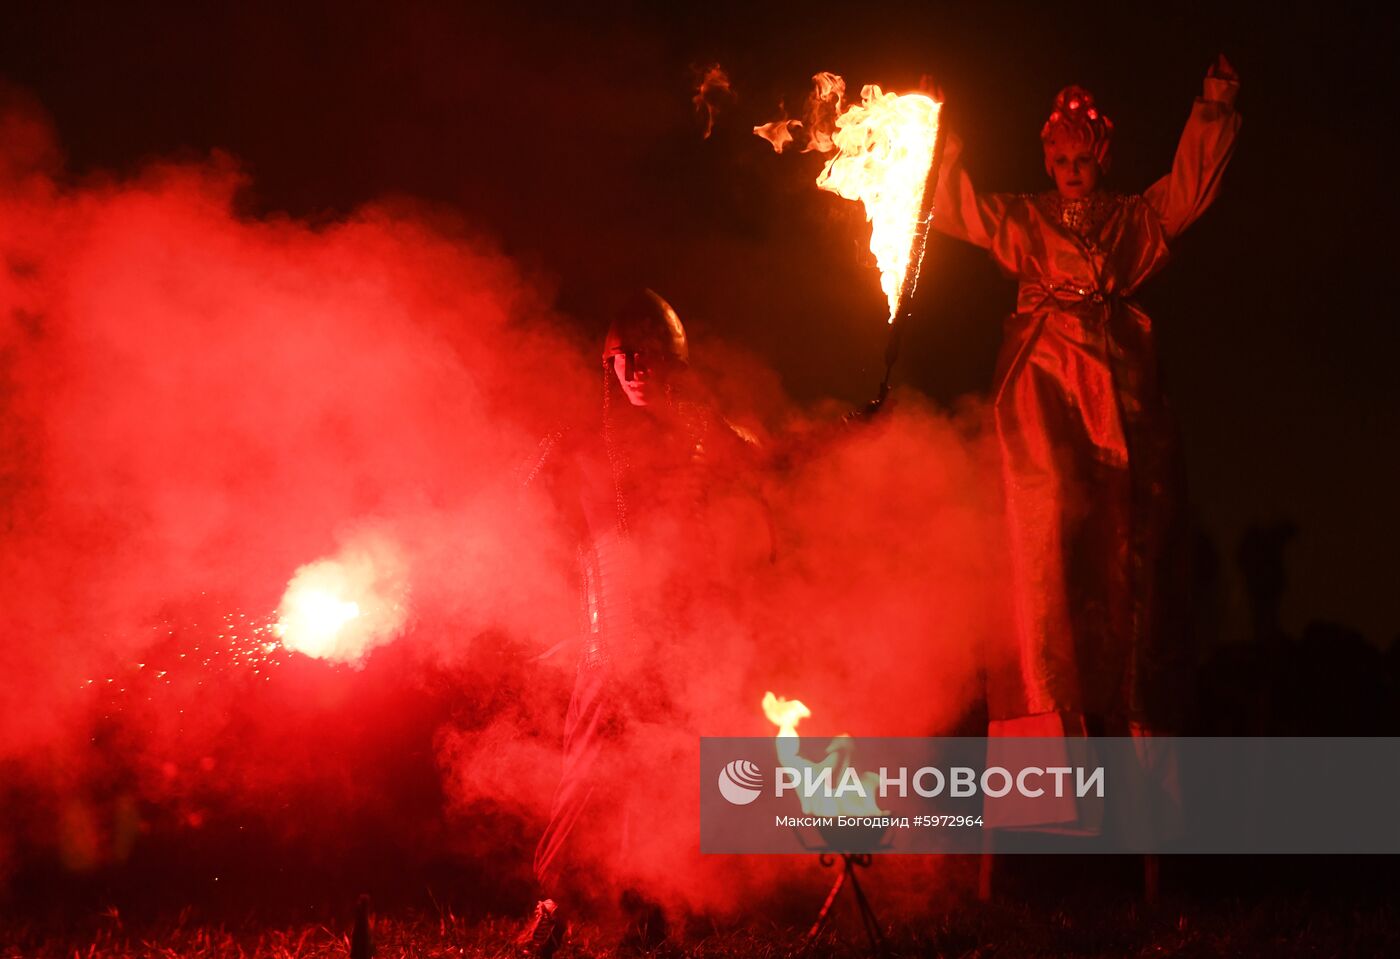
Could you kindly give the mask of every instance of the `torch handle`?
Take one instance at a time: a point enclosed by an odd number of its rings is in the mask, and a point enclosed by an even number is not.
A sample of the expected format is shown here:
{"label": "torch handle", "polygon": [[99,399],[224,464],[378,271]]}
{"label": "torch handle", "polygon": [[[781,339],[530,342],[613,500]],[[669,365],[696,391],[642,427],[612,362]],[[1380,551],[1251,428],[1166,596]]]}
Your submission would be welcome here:
{"label": "torch handle", "polygon": [[919,216],[911,242],[911,251],[899,297],[894,323],[895,327],[912,312],[912,303],[919,281],[933,215],[936,190],[941,166],[945,137],[942,124],[940,122],[920,204]]}
{"label": "torch handle", "polygon": [[910,255],[901,287],[894,316],[891,321],[885,354],[886,369],[876,400],[870,404],[872,411],[879,409],[888,395],[893,369],[899,357],[904,322],[912,313],[912,304],[921,273],[933,212],[934,199],[941,165],[945,138],[942,126],[940,122],[921,201],[918,219],[911,242]]}

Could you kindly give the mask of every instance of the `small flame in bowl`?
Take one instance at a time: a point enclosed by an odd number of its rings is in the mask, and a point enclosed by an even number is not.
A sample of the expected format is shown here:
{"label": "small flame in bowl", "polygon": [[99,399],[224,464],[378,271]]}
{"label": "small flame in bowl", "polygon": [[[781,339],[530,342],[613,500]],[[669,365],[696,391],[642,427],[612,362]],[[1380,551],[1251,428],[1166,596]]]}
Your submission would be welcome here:
{"label": "small flame in bowl", "polygon": [[[833,794],[827,795],[819,790],[810,795],[804,787],[797,790],[803,813],[816,815],[881,816],[887,813],[876,804],[880,778],[874,773],[857,774],[850,770],[854,751],[854,742],[851,736],[843,734],[832,739],[826,748],[826,757],[820,762],[812,762],[799,754],[800,741],[796,729],[801,720],[812,716],[810,709],[801,700],[788,700],[769,691],[763,696],[762,705],[765,716],[779,729],[775,742],[780,765],[801,771],[803,783],[825,780],[833,786]],[[858,789],[844,786],[852,776],[860,784]]]}

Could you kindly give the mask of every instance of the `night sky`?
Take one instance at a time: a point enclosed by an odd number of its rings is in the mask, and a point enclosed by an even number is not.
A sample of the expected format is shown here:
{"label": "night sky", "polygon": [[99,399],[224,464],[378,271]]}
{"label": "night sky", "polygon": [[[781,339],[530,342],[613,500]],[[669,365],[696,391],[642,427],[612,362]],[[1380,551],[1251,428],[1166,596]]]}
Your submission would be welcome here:
{"label": "night sky", "polygon": [[[235,156],[252,179],[240,202],[248,215],[285,214],[324,223],[384,195],[414,198],[490,237],[555,292],[555,302],[593,336],[618,289],[645,284],[664,292],[690,324],[698,350],[715,338],[745,347],[769,363],[798,400],[861,403],[879,383],[885,335],[877,276],[864,260],[865,227],[854,205],[816,191],[814,156],[777,155],[749,129],[776,116],[780,99],[795,112],[818,69],[901,92],[929,73],[947,96],[946,122],[967,141],[969,167],[982,190],[1030,191],[1045,187],[1037,133],[1055,91],[1073,81],[1091,88],[1117,124],[1112,188],[1139,192],[1168,169],[1177,136],[1214,53],[1224,50],[1242,75],[1242,138],[1218,204],[1180,242],[1174,263],[1141,297],[1158,328],[1170,392],[1185,431],[1193,508],[1231,578],[1240,534],[1249,524],[1293,519],[1300,533],[1289,551],[1284,625],[1294,632],[1315,618],[1348,623],[1384,645],[1400,632],[1395,308],[1390,301],[1395,145],[1391,33],[1335,4],[1205,5],[860,4],[563,6],[339,3],[7,4],[0,13],[0,78],[33,96],[50,114],[74,178],[131,173],[153,158],[200,158],[217,149]],[[1015,293],[979,251],[935,238],[898,379],[945,404],[989,391],[1002,319]],[[738,96],[707,141],[691,102],[696,69],[714,61],[726,67]]]}

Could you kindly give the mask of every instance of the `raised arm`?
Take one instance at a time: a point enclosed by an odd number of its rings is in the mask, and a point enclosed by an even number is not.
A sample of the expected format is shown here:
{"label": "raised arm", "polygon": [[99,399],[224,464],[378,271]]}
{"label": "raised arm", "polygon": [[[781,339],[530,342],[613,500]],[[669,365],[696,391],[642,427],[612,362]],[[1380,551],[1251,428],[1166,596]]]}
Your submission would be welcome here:
{"label": "raised arm", "polygon": [[962,141],[956,135],[948,134],[945,144],[935,192],[932,225],[936,229],[948,235],[984,248],[989,248],[1007,212],[1008,196],[994,194],[982,195],[977,194],[962,162]]}
{"label": "raised arm", "polygon": [[1224,56],[1220,55],[1205,77],[1203,95],[1195,101],[1178,146],[1171,172],[1146,191],[1145,198],[1161,221],[1168,240],[1175,238],[1200,216],[1216,197],[1224,170],[1232,154],[1241,120],[1233,106],[1239,87],[1239,79]]}

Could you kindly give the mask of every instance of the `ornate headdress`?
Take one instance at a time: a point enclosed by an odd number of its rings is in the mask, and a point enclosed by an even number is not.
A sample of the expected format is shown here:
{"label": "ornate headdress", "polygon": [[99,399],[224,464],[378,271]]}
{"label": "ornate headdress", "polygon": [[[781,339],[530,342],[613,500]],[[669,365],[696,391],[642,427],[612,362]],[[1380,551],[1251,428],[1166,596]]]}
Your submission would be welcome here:
{"label": "ornate headdress", "polygon": [[1047,169],[1050,144],[1055,138],[1062,137],[1087,143],[1097,159],[1101,168],[1107,170],[1113,127],[1111,120],[1098,109],[1092,94],[1082,87],[1071,85],[1060,91],[1055,99],[1051,114],[1042,128],[1041,138],[1047,152]]}

